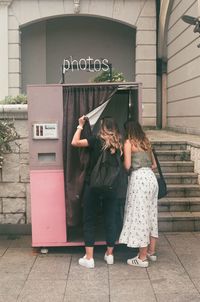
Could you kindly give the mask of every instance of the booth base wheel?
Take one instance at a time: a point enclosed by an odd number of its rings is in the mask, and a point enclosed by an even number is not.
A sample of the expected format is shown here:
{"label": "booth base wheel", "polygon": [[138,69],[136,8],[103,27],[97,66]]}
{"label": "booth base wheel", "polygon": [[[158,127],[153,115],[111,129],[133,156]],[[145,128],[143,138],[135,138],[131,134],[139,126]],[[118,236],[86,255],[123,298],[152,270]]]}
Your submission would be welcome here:
{"label": "booth base wheel", "polygon": [[41,248],[40,252],[42,253],[40,254],[48,254],[48,249],[46,248]]}

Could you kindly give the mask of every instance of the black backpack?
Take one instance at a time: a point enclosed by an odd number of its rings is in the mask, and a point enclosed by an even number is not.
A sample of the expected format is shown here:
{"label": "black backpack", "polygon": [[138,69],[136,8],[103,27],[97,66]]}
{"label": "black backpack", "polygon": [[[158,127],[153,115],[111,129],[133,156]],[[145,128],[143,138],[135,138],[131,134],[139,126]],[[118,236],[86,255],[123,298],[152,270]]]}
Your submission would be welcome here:
{"label": "black backpack", "polygon": [[101,153],[91,173],[90,178],[90,185],[91,189],[96,191],[99,192],[111,192],[115,190],[117,185],[117,181],[119,178],[120,173],[122,166],[120,157],[120,153],[121,152],[117,151],[113,154],[112,155],[109,149],[104,149]]}

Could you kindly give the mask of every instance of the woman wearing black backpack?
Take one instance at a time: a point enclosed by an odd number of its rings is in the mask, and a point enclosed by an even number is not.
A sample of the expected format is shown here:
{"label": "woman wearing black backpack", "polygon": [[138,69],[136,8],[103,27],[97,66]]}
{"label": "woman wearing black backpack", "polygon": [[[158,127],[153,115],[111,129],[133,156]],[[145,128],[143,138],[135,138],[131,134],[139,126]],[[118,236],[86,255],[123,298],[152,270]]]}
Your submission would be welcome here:
{"label": "woman wearing black backpack", "polygon": [[[79,265],[89,268],[94,268],[95,265],[93,256],[95,239],[95,223],[97,214],[97,210],[100,199],[101,198],[103,209],[105,227],[107,248],[104,258],[107,264],[113,264],[114,260],[113,251],[117,235],[117,230],[116,215],[118,210],[118,206],[116,192],[111,191],[99,193],[92,189],[90,185],[89,177],[85,184],[83,202],[83,228],[86,253],[84,257],[79,259]],[[81,139],[81,131],[82,131],[86,121],[85,116],[79,117],[79,124],[72,140],[72,146],[83,148],[88,147],[91,151],[90,175],[102,152],[105,150],[109,151],[113,155],[118,153],[121,157],[122,151],[122,147],[121,138],[118,127],[114,119],[110,117],[106,117],[101,120],[100,129],[97,136],[92,136],[86,139]]]}

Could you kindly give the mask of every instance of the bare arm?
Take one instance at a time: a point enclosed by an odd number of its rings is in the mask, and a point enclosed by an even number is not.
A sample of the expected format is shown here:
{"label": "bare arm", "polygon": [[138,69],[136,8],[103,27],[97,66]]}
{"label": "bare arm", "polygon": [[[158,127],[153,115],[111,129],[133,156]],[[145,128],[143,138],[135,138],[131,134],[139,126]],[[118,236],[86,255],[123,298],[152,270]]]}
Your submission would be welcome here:
{"label": "bare arm", "polygon": [[79,138],[81,137],[81,132],[83,129],[85,122],[85,117],[83,116],[79,118],[79,125],[74,135],[72,140],[71,145],[75,147],[86,147],[90,146],[88,145],[88,141],[87,139],[83,139]]}
{"label": "bare arm", "polygon": [[124,166],[126,170],[129,170],[131,166],[131,145],[129,141],[130,140],[126,140],[124,146]]}
{"label": "bare arm", "polygon": [[154,170],[158,167],[157,166],[153,152],[151,151],[152,167],[151,165],[152,170]]}

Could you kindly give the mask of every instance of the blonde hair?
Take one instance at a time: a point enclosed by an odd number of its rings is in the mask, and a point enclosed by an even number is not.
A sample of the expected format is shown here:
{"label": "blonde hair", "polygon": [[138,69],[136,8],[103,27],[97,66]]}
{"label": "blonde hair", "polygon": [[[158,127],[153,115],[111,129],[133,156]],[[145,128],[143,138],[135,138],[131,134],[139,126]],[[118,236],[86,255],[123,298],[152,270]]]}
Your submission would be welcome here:
{"label": "blonde hair", "polygon": [[150,142],[142,128],[138,121],[129,120],[125,125],[125,127],[127,138],[131,143],[132,144],[138,148],[139,148],[145,151],[151,151],[152,149],[151,143]]}
{"label": "blonde hair", "polygon": [[101,125],[99,133],[99,137],[103,140],[103,149],[111,149],[111,152],[115,152],[118,148],[122,153],[122,144],[121,137],[117,124],[113,118],[111,117],[104,117],[101,121]]}
{"label": "blonde hair", "polygon": [[147,137],[143,140],[139,140],[135,138],[129,138],[129,139],[131,143],[132,144],[136,147],[145,151],[150,151],[152,149],[151,144],[148,139]]}

